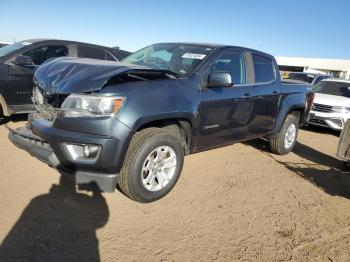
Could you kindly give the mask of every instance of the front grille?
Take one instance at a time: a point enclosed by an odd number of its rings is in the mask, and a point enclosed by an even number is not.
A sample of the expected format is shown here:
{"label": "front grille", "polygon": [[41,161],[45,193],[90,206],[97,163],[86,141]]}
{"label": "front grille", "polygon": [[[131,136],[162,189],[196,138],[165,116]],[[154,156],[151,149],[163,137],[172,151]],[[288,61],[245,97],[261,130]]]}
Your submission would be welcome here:
{"label": "front grille", "polygon": [[332,112],[332,106],[320,104],[314,103],[312,109],[312,110],[320,112]]}
{"label": "front grille", "polygon": [[33,91],[33,95],[32,99],[34,104],[36,108],[37,113],[35,117],[38,118],[42,118],[51,121],[51,122],[55,120],[59,112],[59,110],[61,106],[65,99],[68,95],[64,94],[65,95],[55,94],[50,94],[46,93],[35,83]]}

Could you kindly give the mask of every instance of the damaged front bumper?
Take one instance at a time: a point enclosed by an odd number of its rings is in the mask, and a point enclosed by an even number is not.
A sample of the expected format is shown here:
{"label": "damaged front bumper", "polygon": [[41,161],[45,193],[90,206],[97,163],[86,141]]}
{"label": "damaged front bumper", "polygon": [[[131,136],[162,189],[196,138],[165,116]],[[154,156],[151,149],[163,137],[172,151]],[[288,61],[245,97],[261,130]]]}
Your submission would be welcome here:
{"label": "damaged front bumper", "polygon": [[45,141],[39,137],[35,135],[28,129],[24,127],[21,127],[14,130],[6,126],[9,131],[9,135],[8,136],[10,141],[19,148],[20,148],[26,151],[31,155],[35,157],[52,167],[59,167],[59,161],[53,151],[50,145]]}
{"label": "damaged front bumper", "polygon": [[[118,173],[122,164],[123,158],[119,157],[122,155],[124,142],[117,138],[100,135],[94,135],[81,132],[60,129],[53,126],[51,122],[43,119],[39,119],[27,124],[31,127],[22,127],[15,129],[8,128],[10,132],[8,136],[14,145],[26,151],[31,155],[37,158],[43,162],[56,169],[65,173],[69,173],[75,176],[75,180],[77,184],[94,184],[98,186],[100,190],[107,192],[113,192],[116,187],[118,177]],[[101,146],[101,151],[97,160],[90,162],[81,162],[73,160],[65,145],[68,143],[75,144],[92,144]],[[128,129],[118,121],[121,130],[124,126],[124,135],[127,136]]]}

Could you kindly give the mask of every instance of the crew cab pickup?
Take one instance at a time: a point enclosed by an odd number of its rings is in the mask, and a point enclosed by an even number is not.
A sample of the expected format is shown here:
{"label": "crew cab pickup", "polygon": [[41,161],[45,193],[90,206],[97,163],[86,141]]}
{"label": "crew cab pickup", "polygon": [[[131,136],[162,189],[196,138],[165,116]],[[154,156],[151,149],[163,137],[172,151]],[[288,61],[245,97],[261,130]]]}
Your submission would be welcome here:
{"label": "crew cab pickup", "polygon": [[36,113],[31,114],[25,128],[10,129],[9,138],[15,145],[55,168],[73,174],[77,184],[94,183],[103,191],[114,191],[117,185],[129,197],[140,202],[149,202],[157,200],[169,193],[176,183],[182,170],[185,155],[234,143],[261,137],[269,138],[272,152],[279,154],[286,154],[292,150],[296,142],[299,126],[305,122],[312,103],[313,95],[311,88],[300,84],[284,83],[280,80],[277,63],[273,56],[257,51],[240,47],[206,44],[176,43],[162,43],[149,46],[127,57],[121,62],[101,61],[76,58],[58,58],[41,65],[35,74],[33,97],[36,107]]}

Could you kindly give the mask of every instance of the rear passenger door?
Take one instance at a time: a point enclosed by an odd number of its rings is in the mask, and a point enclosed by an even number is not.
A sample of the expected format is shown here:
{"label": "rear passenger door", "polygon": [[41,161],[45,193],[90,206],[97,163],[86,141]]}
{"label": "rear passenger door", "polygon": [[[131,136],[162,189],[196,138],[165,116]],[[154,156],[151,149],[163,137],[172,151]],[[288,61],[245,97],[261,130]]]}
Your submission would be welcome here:
{"label": "rear passenger door", "polygon": [[252,81],[254,82],[253,87],[253,94],[255,102],[254,113],[254,118],[249,128],[250,133],[254,134],[254,136],[262,136],[270,133],[274,125],[275,118],[277,114],[280,99],[281,89],[280,91],[281,86],[277,79],[276,64],[270,57],[259,54],[255,54],[253,53],[251,57],[252,67],[254,73]]}

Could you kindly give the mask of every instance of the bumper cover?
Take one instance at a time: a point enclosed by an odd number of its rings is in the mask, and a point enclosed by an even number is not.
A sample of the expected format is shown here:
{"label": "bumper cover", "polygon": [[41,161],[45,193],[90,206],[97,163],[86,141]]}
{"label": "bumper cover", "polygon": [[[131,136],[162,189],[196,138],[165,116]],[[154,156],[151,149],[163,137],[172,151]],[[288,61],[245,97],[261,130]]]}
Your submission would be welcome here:
{"label": "bumper cover", "polygon": [[311,111],[307,120],[307,123],[313,125],[331,128],[331,129],[339,131],[342,130],[347,119],[348,118],[344,118],[342,115],[331,113],[333,114],[327,113],[321,113],[313,111]]}
{"label": "bumper cover", "polygon": [[[84,185],[88,184],[95,185],[102,191],[107,192],[113,192],[116,187],[118,177],[118,173],[106,173],[92,172],[85,170],[87,168],[78,165],[74,165],[71,163],[67,165],[67,158],[63,157],[64,161],[58,157],[50,143],[32,132],[30,129],[23,127],[15,129],[16,130],[12,129],[7,126],[9,133],[8,137],[13,144],[18,147],[26,151],[31,155],[37,158],[41,161],[58,170],[65,173],[68,173],[75,176],[75,180],[76,184],[80,185]],[[42,127],[48,127],[47,125],[43,125]]]}

